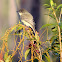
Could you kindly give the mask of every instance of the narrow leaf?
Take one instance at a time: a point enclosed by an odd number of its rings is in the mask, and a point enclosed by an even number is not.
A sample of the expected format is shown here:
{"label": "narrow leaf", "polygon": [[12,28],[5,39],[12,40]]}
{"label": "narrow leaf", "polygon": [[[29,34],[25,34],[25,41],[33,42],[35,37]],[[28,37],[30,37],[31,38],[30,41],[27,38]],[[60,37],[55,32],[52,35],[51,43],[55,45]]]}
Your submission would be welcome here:
{"label": "narrow leaf", "polygon": [[5,61],[6,60],[8,56],[8,52],[5,52],[4,57]]}
{"label": "narrow leaf", "polygon": [[50,43],[52,44],[53,41],[55,41],[53,40],[57,38],[57,35],[53,36],[52,36],[50,40],[51,40]]}
{"label": "narrow leaf", "polygon": [[57,7],[56,11],[60,8],[62,8],[62,4],[61,4],[58,6]]}
{"label": "narrow leaf", "polygon": [[30,51],[30,49],[28,49],[27,51],[26,49],[25,56],[25,61]]}
{"label": "narrow leaf", "polygon": [[53,11],[52,8],[46,8],[50,11]]}
{"label": "narrow leaf", "polygon": [[50,5],[46,4],[42,5],[48,8],[50,8]]}
{"label": "narrow leaf", "polygon": [[50,5],[53,6],[54,4],[53,0],[50,0]]}
{"label": "narrow leaf", "polygon": [[44,14],[47,15],[56,20],[56,18],[51,14]]}
{"label": "narrow leaf", "polygon": [[49,57],[45,55],[44,55],[48,62],[50,62],[50,57]]}
{"label": "narrow leaf", "polygon": [[47,24],[43,25],[40,29],[41,31],[41,29],[52,25],[56,25],[54,24]]}
{"label": "narrow leaf", "polygon": [[49,6],[51,5],[45,4],[42,6]]}
{"label": "narrow leaf", "polygon": [[5,62],[9,62],[11,57],[11,55],[9,55],[5,61]]}
{"label": "narrow leaf", "polygon": [[59,25],[62,30],[62,22],[60,23],[59,24]]}

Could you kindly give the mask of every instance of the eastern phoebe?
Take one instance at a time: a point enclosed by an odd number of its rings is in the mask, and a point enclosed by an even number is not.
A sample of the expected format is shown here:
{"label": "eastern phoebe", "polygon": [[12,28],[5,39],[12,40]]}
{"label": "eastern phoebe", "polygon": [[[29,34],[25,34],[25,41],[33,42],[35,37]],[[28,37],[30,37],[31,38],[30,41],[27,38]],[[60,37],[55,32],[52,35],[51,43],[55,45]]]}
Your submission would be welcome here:
{"label": "eastern phoebe", "polygon": [[21,22],[22,22],[27,26],[31,27],[33,30],[35,34],[35,23],[33,19],[33,17],[28,11],[24,9],[20,9],[18,12],[20,16]]}

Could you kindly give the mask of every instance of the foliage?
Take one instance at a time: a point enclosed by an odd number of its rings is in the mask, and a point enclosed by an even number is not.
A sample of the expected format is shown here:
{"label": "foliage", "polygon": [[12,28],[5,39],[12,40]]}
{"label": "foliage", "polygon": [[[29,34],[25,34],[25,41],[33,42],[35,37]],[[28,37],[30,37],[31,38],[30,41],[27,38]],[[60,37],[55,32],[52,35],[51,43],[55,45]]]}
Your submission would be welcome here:
{"label": "foliage", "polygon": [[[58,18],[57,16],[57,12],[58,10],[61,11],[62,5],[61,3],[59,6],[56,6],[56,3],[53,2],[53,0],[50,0],[50,5],[48,4],[44,4],[44,7],[45,5],[48,11],[49,9],[49,14],[44,14],[47,15],[51,18],[55,20],[54,21],[52,19],[53,23],[55,21],[55,23],[46,24],[41,27],[40,30],[43,28],[47,28],[47,30],[49,26],[50,27],[50,29],[53,31],[51,32],[56,34],[53,34],[49,39],[47,36],[47,39],[42,36],[44,32],[45,34],[46,30],[45,29],[41,35],[40,37],[38,33],[36,30],[35,35],[32,30],[32,29],[26,26],[19,22],[19,24],[18,24],[14,26],[13,26],[7,30],[6,29],[5,35],[1,38],[0,39],[2,42],[0,51],[2,51],[2,55],[3,59],[1,59],[2,61],[7,62],[12,62],[14,57],[17,53],[19,53],[19,57],[17,58],[19,58],[18,62],[27,61],[33,61],[31,62],[38,60],[36,61],[42,62],[40,61],[45,62],[45,59],[49,62],[53,62],[49,59],[51,58],[49,53],[50,53],[51,50],[55,56],[56,55],[59,56],[60,55],[59,50],[60,52],[60,46],[61,48],[60,44],[61,40],[61,35],[60,37],[61,33],[60,31],[62,28],[62,24],[60,15]],[[14,48],[12,50],[7,47],[9,47],[8,43],[9,41],[9,37],[10,35],[15,36],[12,38],[14,38],[13,42],[14,40]],[[30,53],[31,55],[31,56],[29,60],[27,60],[27,58]],[[25,45],[26,40],[27,41],[29,41],[29,45]],[[47,41],[44,42],[40,40],[43,38]],[[47,44],[47,43],[48,42],[50,46],[45,45]],[[44,54],[44,58],[45,58],[43,61],[43,56]],[[51,26],[55,26],[52,28],[50,26]],[[61,14],[62,13],[58,14],[61,15]],[[24,61],[23,59],[24,57]],[[47,31],[48,33],[48,30]],[[11,40],[12,42],[12,39]],[[46,48],[43,48],[44,47]],[[24,50],[25,49],[27,50]]]}
{"label": "foliage", "polygon": [[28,49],[27,51],[26,49],[25,56],[25,61],[27,57],[29,52],[30,52],[30,49]]}
{"label": "foliage", "polygon": [[[60,49],[61,48],[61,45],[60,44],[61,44],[61,29],[62,29],[61,15],[62,15],[62,4],[59,5],[57,6],[56,3],[53,2],[53,0],[50,0],[50,5],[46,4],[43,5],[46,6],[46,7],[49,10],[49,13],[44,15],[48,15],[50,17],[55,20],[56,23],[52,24],[50,23],[50,24],[46,24],[44,25],[40,29],[47,27],[47,28],[54,25],[54,27],[53,28],[49,28],[49,29],[52,29],[52,33],[55,33],[55,34],[53,34],[53,36],[48,41],[50,41],[51,48],[50,48],[49,49],[47,48],[47,50],[51,50],[53,52],[54,55],[59,56],[60,55],[60,51],[61,49]],[[46,59],[48,60],[48,56],[45,55]],[[57,12],[59,12],[58,16],[59,15],[57,18]],[[57,31],[57,33],[55,33]],[[50,62],[49,60],[48,62]],[[52,21],[54,22],[53,20]],[[56,28],[57,27],[57,28]],[[54,31],[55,31],[55,32]],[[62,53],[62,52],[61,52]]]}
{"label": "foliage", "polygon": [[[2,42],[3,40],[2,45],[3,45],[1,49],[2,53],[3,51],[4,57],[5,58],[3,58],[5,62],[7,62],[12,61],[14,56],[15,56],[17,52],[17,50],[20,56],[19,57],[19,61],[22,61],[22,59],[20,58],[24,57],[25,59],[25,60],[29,61],[27,59],[27,55],[28,57],[30,50],[31,52],[32,58],[34,53],[34,58],[38,58],[38,60],[41,59],[37,57],[41,55],[39,55],[40,53],[39,47],[40,47],[39,43],[41,42],[37,31],[36,32],[34,36],[32,29],[26,26],[19,23],[19,24],[16,25],[8,29],[5,33],[5,35],[1,38],[0,39]],[[15,41],[14,39],[14,45],[15,43],[13,50],[8,49],[9,46],[8,45],[9,40],[7,39],[9,39],[9,35],[16,36],[16,39],[14,36]],[[27,50],[26,49],[25,54],[23,54],[24,48],[26,48],[24,44],[26,44],[24,42],[26,41],[24,40],[29,40],[30,43]],[[18,36],[20,39],[19,41],[18,44],[16,43]],[[9,52],[13,52],[10,54],[9,56]],[[25,39],[26,36],[27,39]],[[23,45],[22,46],[22,47],[19,46]],[[15,51],[14,49],[15,47]],[[34,60],[33,58],[32,60]],[[31,60],[31,59],[30,58],[30,60]]]}

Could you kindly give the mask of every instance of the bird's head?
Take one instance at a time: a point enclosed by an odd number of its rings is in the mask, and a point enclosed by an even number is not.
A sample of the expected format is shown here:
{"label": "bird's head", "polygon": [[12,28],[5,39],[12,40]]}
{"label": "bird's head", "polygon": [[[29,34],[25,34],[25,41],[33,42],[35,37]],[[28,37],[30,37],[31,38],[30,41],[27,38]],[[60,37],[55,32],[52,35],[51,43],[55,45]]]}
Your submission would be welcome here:
{"label": "bird's head", "polygon": [[21,10],[17,11],[19,14],[20,15],[28,13],[28,11],[24,9],[19,9]]}

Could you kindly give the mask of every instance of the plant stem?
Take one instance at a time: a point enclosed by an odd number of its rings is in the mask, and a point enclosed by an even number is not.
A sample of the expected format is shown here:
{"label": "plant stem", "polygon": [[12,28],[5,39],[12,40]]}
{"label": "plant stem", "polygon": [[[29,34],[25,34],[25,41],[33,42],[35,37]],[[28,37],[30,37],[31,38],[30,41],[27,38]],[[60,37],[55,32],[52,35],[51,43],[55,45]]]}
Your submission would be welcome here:
{"label": "plant stem", "polygon": [[62,52],[61,41],[61,36],[60,27],[58,25],[59,36],[60,48],[60,62],[62,62]]}
{"label": "plant stem", "polygon": [[40,48],[39,49],[40,53],[39,58],[40,59],[39,62],[43,61],[42,60],[42,56]]}
{"label": "plant stem", "polygon": [[58,19],[55,12],[54,8],[52,6],[53,13],[56,19],[57,23],[59,23]]}
{"label": "plant stem", "polygon": [[31,54],[31,58],[32,62],[33,62],[33,41],[32,43]]}
{"label": "plant stem", "polygon": [[[60,48],[60,62],[62,62],[62,52],[61,41],[61,32],[59,24],[58,27],[59,36]],[[59,21],[58,19],[55,12],[54,8],[52,8],[53,12],[54,15],[58,24],[60,23],[60,19]]]}

